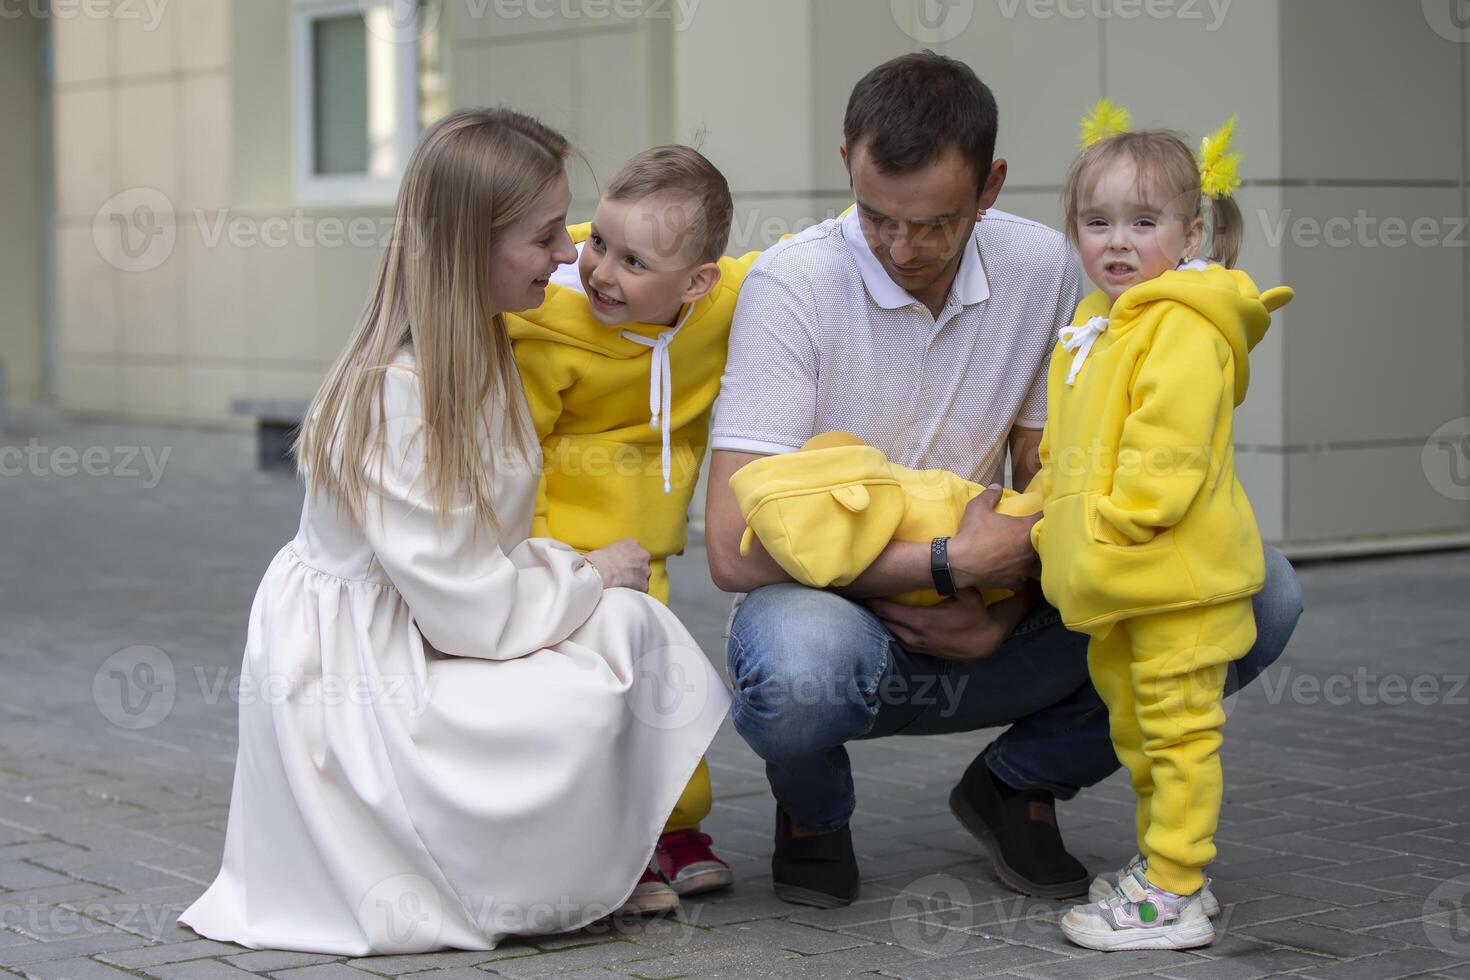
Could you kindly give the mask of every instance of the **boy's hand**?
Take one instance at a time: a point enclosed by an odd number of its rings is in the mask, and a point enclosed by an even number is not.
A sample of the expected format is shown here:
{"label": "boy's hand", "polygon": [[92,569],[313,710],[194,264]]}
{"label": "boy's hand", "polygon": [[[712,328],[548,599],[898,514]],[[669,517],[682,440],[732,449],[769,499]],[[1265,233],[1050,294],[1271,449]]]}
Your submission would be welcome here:
{"label": "boy's hand", "polygon": [[1028,583],[1015,595],[987,608],[978,590],[962,589],[953,599],[933,607],[911,607],[884,600],[870,600],[866,603],[908,651],[958,661],[974,661],[990,657],[1041,599],[1039,585],[1034,581]]}
{"label": "boy's hand", "polygon": [[994,484],[968,504],[959,528],[948,544],[950,562],[957,588],[1004,589],[1019,593],[1025,581],[1040,578],[1040,561],[1030,541],[1030,528],[1041,519],[1041,513],[1025,518],[1015,518],[995,513],[995,508],[1002,498],[1002,487]]}

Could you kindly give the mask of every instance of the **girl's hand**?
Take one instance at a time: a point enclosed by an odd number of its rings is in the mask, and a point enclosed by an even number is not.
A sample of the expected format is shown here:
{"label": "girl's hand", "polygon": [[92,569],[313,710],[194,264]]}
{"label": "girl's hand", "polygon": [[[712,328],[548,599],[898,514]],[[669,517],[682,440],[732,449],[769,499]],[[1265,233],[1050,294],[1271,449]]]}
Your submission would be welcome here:
{"label": "girl's hand", "polygon": [[624,587],[647,593],[651,574],[651,556],[634,538],[627,538],[601,549],[589,553],[584,557],[599,573],[606,589]]}

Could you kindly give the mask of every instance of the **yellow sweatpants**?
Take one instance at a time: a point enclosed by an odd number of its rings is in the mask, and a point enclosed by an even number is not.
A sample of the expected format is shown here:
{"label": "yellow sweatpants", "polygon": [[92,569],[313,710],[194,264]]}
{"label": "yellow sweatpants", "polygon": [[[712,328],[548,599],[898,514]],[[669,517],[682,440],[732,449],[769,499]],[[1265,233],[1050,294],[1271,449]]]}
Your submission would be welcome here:
{"label": "yellow sweatpants", "polygon": [[[701,759],[693,775],[677,802],[664,828],[664,833],[682,830],[698,830],[703,819],[708,816],[712,808],[712,789],[707,760]],[[649,595],[668,605],[670,587],[664,559],[652,559]]]}
{"label": "yellow sweatpants", "polygon": [[1203,887],[1204,869],[1216,856],[1213,837],[1218,825],[1223,789],[1219,751],[1225,715],[1222,700],[1229,663],[1247,654],[1256,639],[1253,605],[1248,598],[1217,605],[1137,617],[1119,622],[1105,638],[1093,637],[1087,652],[1091,678],[1109,712],[1111,738],[1118,758],[1129,773],[1136,796],[1136,829],[1139,853],[1147,859],[1147,877],[1152,885],[1179,894],[1191,894]]}

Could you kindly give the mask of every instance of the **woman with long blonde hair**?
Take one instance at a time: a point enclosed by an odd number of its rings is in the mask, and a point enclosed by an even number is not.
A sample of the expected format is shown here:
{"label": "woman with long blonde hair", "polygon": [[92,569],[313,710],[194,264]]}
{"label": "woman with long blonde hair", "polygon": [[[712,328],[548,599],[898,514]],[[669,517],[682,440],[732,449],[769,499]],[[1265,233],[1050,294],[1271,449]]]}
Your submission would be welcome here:
{"label": "woman with long blonde hair", "polygon": [[252,607],[241,679],[238,756],[222,868],[212,886],[179,919],[203,936],[247,945],[347,955],[492,948],[505,936],[573,930],[620,907],[647,866],[663,824],[728,709],[726,689],[679,620],[646,595],[650,556],[629,540],[584,556],[551,539],[527,539],[541,464],[501,313],[539,306],[550,273],[576,256],[564,228],[569,201],[566,140],[528,116],[501,109],[457,112],[429,129],[411,159],[398,197],[394,230],[361,322],[313,400],[296,449],[307,492],[298,532],[269,565]]}

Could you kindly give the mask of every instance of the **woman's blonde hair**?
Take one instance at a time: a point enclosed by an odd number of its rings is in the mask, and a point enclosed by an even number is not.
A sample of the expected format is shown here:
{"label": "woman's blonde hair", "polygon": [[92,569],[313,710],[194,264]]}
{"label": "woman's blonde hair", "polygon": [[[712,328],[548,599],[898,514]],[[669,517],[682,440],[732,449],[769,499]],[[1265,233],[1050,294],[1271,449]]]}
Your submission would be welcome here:
{"label": "woman's blonde hair", "polygon": [[1239,258],[1244,235],[1244,219],[1239,207],[1232,197],[1212,199],[1209,214],[1205,213],[1199,161],[1180,136],[1172,132],[1156,130],[1118,133],[1100,140],[1084,151],[1073,164],[1063,190],[1066,233],[1075,248],[1078,244],[1078,222],[1085,198],[1091,194],[1101,174],[1121,161],[1132,162],[1141,191],[1152,199],[1165,196],[1168,210],[1178,214],[1187,224],[1197,218],[1205,219],[1210,241],[1209,259],[1232,268]]}
{"label": "woman's blonde hair", "polygon": [[376,458],[380,469],[386,454],[383,383],[386,370],[402,350],[412,351],[420,388],[426,493],[442,519],[454,506],[473,505],[479,524],[499,529],[493,507],[494,466],[482,463],[483,417],[488,399],[503,418],[507,445],[494,449],[528,460],[535,440],[513,394],[520,384],[509,336],[491,298],[492,250],[499,234],[520,219],[565,172],[568,141],[530,116],[500,108],[455,112],[432,126],[423,136],[408,163],[395,205],[394,234],[382,257],[369,300],[353,334],[312,401],[293,451],[310,492],[323,492],[363,521],[369,488],[369,461]]}

